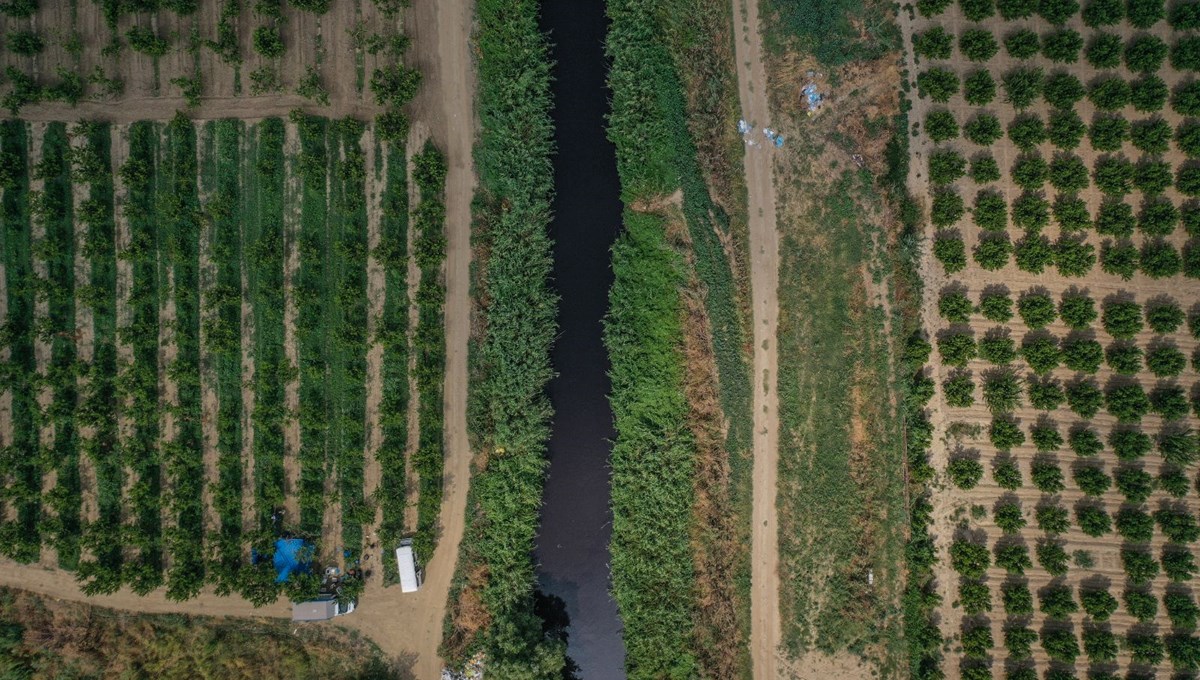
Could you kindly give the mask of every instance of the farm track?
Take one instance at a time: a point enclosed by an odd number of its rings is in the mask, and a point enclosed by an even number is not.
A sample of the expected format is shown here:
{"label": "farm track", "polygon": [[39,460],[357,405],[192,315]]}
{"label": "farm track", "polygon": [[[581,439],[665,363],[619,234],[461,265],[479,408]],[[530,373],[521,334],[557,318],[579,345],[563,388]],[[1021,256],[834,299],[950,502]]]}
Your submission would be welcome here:
{"label": "farm track", "polygon": [[[751,579],[751,652],[754,678],[765,680],[779,678],[781,630],[779,607],[779,543],[776,500],[779,461],[778,434],[777,359],[778,276],[779,238],[776,222],[775,189],[773,175],[773,157],[747,146],[744,161],[749,199],[748,206],[753,325],[753,458],[752,560]],[[758,5],[754,0],[734,0],[735,45],[740,99],[744,118],[755,125],[764,126],[771,124],[767,84],[763,60]]]}

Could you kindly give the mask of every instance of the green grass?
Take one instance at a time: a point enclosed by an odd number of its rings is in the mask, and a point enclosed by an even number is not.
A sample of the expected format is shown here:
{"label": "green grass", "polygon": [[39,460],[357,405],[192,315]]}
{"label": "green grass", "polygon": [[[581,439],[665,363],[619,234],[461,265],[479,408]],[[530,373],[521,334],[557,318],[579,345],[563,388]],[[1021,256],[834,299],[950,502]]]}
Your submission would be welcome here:
{"label": "green grass", "polygon": [[37,410],[35,384],[36,367],[33,348],[35,285],[30,246],[31,228],[29,202],[29,144],[27,127],[22,121],[0,121],[0,150],[8,170],[2,200],[2,210],[8,315],[4,328],[4,339],[10,351],[9,366],[4,374],[6,385],[12,396],[12,430],[9,447],[0,461],[0,468],[11,481],[7,489],[6,505],[15,510],[15,519],[0,524],[0,549],[6,556],[23,563],[35,562],[40,554],[41,487],[42,471],[39,457],[21,454],[38,449]]}
{"label": "green grass", "polygon": [[50,343],[51,355],[46,377],[52,391],[52,400],[48,416],[53,425],[53,466],[57,474],[54,489],[47,495],[46,504],[51,511],[46,518],[48,538],[56,550],[59,567],[73,571],[80,557],[81,514],[81,486],[79,468],[79,443],[76,423],[77,383],[75,372],[76,349],[73,337],[76,329],[74,271],[75,239],[69,156],[69,142],[65,123],[53,123],[48,125],[42,141],[42,156],[37,169],[44,181],[40,202],[40,218],[45,228],[45,239],[35,246],[46,267],[48,281],[55,283],[47,288],[48,330],[53,334]]}
{"label": "green grass", "polygon": [[[846,171],[828,187],[817,181],[803,190],[818,193],[811,212],[796,226],[786,231],[781,245],[779,350],[780,448],[780,510],[781,608],[785,648],[795,657],[812,648],[828,653],[844,650],[866,654],[868,647],[882,643],[889,654],[875,661],[887,669],[898,644],[897,601],[903,578],[896,567],[903,560],[903,473],[900,434],[891,404],[892,382],[884,309],[867,302],[864,274],[882,255],[872,244],[879,235],[866,217],[878,210],[878,197],[869,174]],[[875,586],[868,586],[868,571],[874,571]]]}
{"label": "green grass", "polygon": [[866,2],[851,0],[767,0],[761,4],[761,17],[764,21],[773,15],[778,15],[778,22],[768,22],[767,43],[777,50],[784,43],[795,39],[798,49],[811,53],[827,66],[838,66],[852,61],[877,59],[899,47],[899,31],[890,16],[891,5],[873,0]]}

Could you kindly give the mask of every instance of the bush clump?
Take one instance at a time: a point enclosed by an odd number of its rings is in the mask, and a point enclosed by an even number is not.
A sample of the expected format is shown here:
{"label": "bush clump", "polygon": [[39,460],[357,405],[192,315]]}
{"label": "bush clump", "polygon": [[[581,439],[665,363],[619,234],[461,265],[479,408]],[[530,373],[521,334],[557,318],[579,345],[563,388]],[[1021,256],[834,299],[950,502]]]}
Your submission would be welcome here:
{"label": "bush clump", "polygon": [[920,73],[917,78],[918,92],[921,97],[927,96],[933,101],[939,103],[947,103],[951,97],[959,92],[960,85],[958,77],[954,72],[944,68],[936,67]]}
{"label": "bush clump", "polygon": [[1124,9],[1120,0],[1093,0],[1085,6],[1082,14],[1083,20],[1086,26],[1093,28],[1115,25],[1124,18]]}
{"label": "bush clump", "polygon": [[959,272],[966,268],[967,261],[964,242],[957,232],[939,233],[935,238],[933,246],[933,252],[936,259],[940,262],[947,273],[951,274]]}
{"label": "bush clump", "polygon": [[1142,35],[1134,38],[1126,44],[1124,52],[1124,59],[1127,66],[1132,72],[1153,72],[1159,69],[1167,57],[1168,47],[1162,39],[1152,35]]}
{"label": "bush clump", "polygon": [[1018,109],[1023,109],[1032,105],[1042,93],[1044,75],[1041,67],[1018,67],[1012,69],[1003,75],[1001,82],[1008,102]]}
{"label": "bush clump", "polygon": [[925,123],[925,132],[933,142],[942,142],[958,138],[960,131],[959,126],[952,113],[945,110],[936,110],[927,115]]}
{"label": "bush clump", "polygon": [[1069,290],[1063,294],[1059,307],[1059,315],[1068,326],[1074,330],[1087,330],[1098,317],[1093,299],[1083,293],[1076,290]]}
{"label": "bush clump", "polygon": [[996,95],[996,83],[989,72],[981,68],[968,74],[963,81],[963,92],[966,102],[974,106],[984,106],[993,101]]}
{"label": "bush clump", "polygon": [[1098,69],[1108,69],[1115,68],[1120,64],[1122,52],[1122,42],[1120,36],[1114,33],[1098,32],[1092,38],[1085,51],[1085,57],[1089,64]]}
{"label": "bush clump", "polygon": [[1118,76],[1101,76],[1092,82],[1088,89],[1087,97],[1095,105],[1098,110],[1105,111],[1118,111],[1130,102],[1131,91],[1129,83]]}
{"label": "bush clump", "polygon": [[1132,125],[1130,134],[1131,142],[1138,150],[1152,154],[1158,154],[1167,152],[1172,133],[1170,124],[1160,118],[1155,118],[1137,121]]}
{"label": "bush clump", "polygon": [[1098,151],[1119,151],[1130,133],[1130,124],[1124,117],[1111,115],[1096,115],[1088,131],[1089,140],[1092,147]]}
{"label": "bush clump", "polygon": [[1053,62],[1066,63],[1074,63],[1078,61],[1079,52],[1083,49],[1084,41],[1078,32],[1068,29],[1059,29],[1043,36],[1042,43],[1042,52],[1045,57]]}
{"label": "bush clump", "polygon": [[[991,32],[983,29],[967,29],[959,36],[959,49],[968,60],[976,62],[986,61],[996,55],[999,50],[999,44]],[[1166,49],[1164,44],[1164,54]]]}
{"label": "bush clump", "polygon": [[1071,109],[1057,110],[1050,114],[1047,130],[1047,137],[1054,146],[1063,150],[1071,150],[1077,148],[1082,138],[1087,133],[1087,128],[1080,117]]}
{"label": "bush clump", "polygon": [[924,32],[913,36],[913,46],[914,52],[917,56],[932,59],[950,59],[952,51],[953,40],[950,34],[941,26],[936,26]]}
{"label": "bush clump", "polygon": [[1085,201],[1076,195],[1070,194],[1058,194],[1052,208],[1052,214],[1064,233],[1078,232],[1083,231],[1092,226],[1092,221]]}

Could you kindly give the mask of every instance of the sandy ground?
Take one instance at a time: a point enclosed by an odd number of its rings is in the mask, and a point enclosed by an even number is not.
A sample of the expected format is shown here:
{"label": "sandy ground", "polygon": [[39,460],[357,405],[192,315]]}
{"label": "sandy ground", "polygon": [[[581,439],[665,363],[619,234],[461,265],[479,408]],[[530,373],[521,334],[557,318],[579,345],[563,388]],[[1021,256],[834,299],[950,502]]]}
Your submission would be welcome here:
{"label": "sandy ground", "polygon": [[[84,254],[84,247],[88,232],[77,221],[76,228],[74,273],[76,297],[76,346],[79,361],[88,366],[94,357],[94,317],[91,307],[80,302],[78,292],[91,281],[91,262]],[[95,465],[88,455],[79,455],[79,464],[82,494],[81,516],[85,522],[95,521],[98,517],[96,494]],[[89,196],[90,186],[72,182],[72,196],[73,214],[78,215],[81,203]],[[78,432],[81,449],[84,441],[94,438],[94,427],[81,425]],[[71,137],[72,148],[86,148],[86,139],[82,137]],[[81,397],[86,394],[87,376],[81,376],[78,380],[79,393]]]}
{"label": "sandy ground", "polygon": [[[781,627],[779,617],[778,539],[776,510],[778,458],[778,412],[775,386],[777,366],[776,340],[778,305],[778,240],[772,160],[771,155],[748,153],[753,149],[748,146],[744,161],[749,200],[748,204],[754,337],[753,379],[755,383],[753,402],[754,412],[751,607],[751,650],[754,678],[768,680],[779,677]],[[753,124],[763,126],[771,124],[756,1],[734,0],[735,45],[738,68],[739,95],[744,117]]]}
{"label": "sandy ground", "polygon": [[[283,218],[285,251],[285,275],[284,343],[286,358],[291,366],[298,367],[299,363],[296,339],[297,304],[293,292],[293,282],[299,270],[299,251],[297,243],[300,215],[301,191],[300,178],[295,166],[300,147],[299,134],[294,125],[285,125],[284,153],[286,172],[284,195],[285,210]],[[284,393],[287,412],[293,416],[285,421],[284,430],[285,449],[284,456],[284,477],[285,503],[288,520],[293,523],[299,523],[299,507],[298,490],[300,475],[298,457],[300,445],[299,406],[299,379],[289,380]]]}
{"label": "sandy ground", "polygon": [[[374,499],[378,491],[382,472],[377,453],[382,440],[380,421],[380,408],[382,397],[382,371],[383,346],[375,338],[384,303],[385,279],[383,266],[374,255],[381,239],[382,201],[387,157],[385,148],[376,144],[373,133],[368,131],[364,145],[366,174],[365,185],[368,221],[367,226],[368,250],[367,277],[369,309],[367,324],[367,332],[370,344],[366,360],[366,411],[364,483],[364,495],[369,500]],[[382,518],[381,510],[377,505],[372,522],[364,528],[365,544],[370,547],[376,544],[376,533]],[[378,581],[382,579],[382,569],[374,569],[371,577]]]}
{"label": "sandy ground", "polygon": [[[420,394],[416,382],[416,351],[410,351],[408,355],[407,380],[408,397],[407,402],[407,437],[405,455],[405,471],[406,499],[404,523],[407,531],[416,531],[418,517],[417,508],[419,488],[419,481],[414,462],[419,445],[420,426],[419,417]],[[409,257],[406,279],[408,307],[407,346],[412,349],[415,345],[415,333],[419,320],[419,308],[416,303],[416,296],[420,283],[421,271],[414,257]],[[409,178],[413,173],[413,156],[422,148],[429,136],[427,125],[419,122],[411,127],[407,141],[405,161]],[[410,209],[418,205],[419,197],[415,183],[410,181],[407,185],[408,203]],[[408,253],[415,253],[416,232],[411,223],[406,233]]]}
{"label": "sandy ground", "polygon": [[[205,482],[202,487],[202,500],[205,532],[220,531],[220,521],[214,506],[214,494],[219,485],[218,417],[219,413],[219,398],[217,390],[217,379],[213,356],[205,352],[201,354],[200,367],[203,470]],[[208,346],[206,327],[216,315],[216,310],[207,303],[208,293],[216,283],[217,267],[212,258],[212,251],[215,228],[211,220],[202,220],[200,228],[199,259],[199,305],[200,315],[199,340],[201,348]],[[208,131],[202,126],[198,126],[196,131],[197,137],[197,157],[196,170],[199,205],[202,210],[209,205],[216,188],[211,180],[206,181],[202,169],[209,158],[205,139],[212,136],[212,153],[215,154],[215,130]]]}

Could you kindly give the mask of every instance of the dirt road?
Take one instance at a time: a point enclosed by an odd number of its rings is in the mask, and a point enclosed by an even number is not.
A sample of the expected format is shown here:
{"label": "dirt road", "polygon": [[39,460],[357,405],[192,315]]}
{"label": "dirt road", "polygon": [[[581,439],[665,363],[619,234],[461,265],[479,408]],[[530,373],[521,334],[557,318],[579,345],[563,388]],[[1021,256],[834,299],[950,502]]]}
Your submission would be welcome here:
{"label": "dirt road", "polygon": [[[751,649],[754,678],[764,680],[776,680],[779,668],[777,653],[780,641],[778,561],[778,535],[776,512],[778,453],[778,422],[776,388],[777,355],[775,346],[778,309],[778,238],[773,177],[772,156],[761,140],[757,146],[747,146],[744,162],[749,199],[749,231],[754,337],[753,379],[755,383],[754,402],[751,609]],[[744,119],[759,129],[771,124],[756,0],[733,0],[736,60],[738,67],[739,95]]]}

